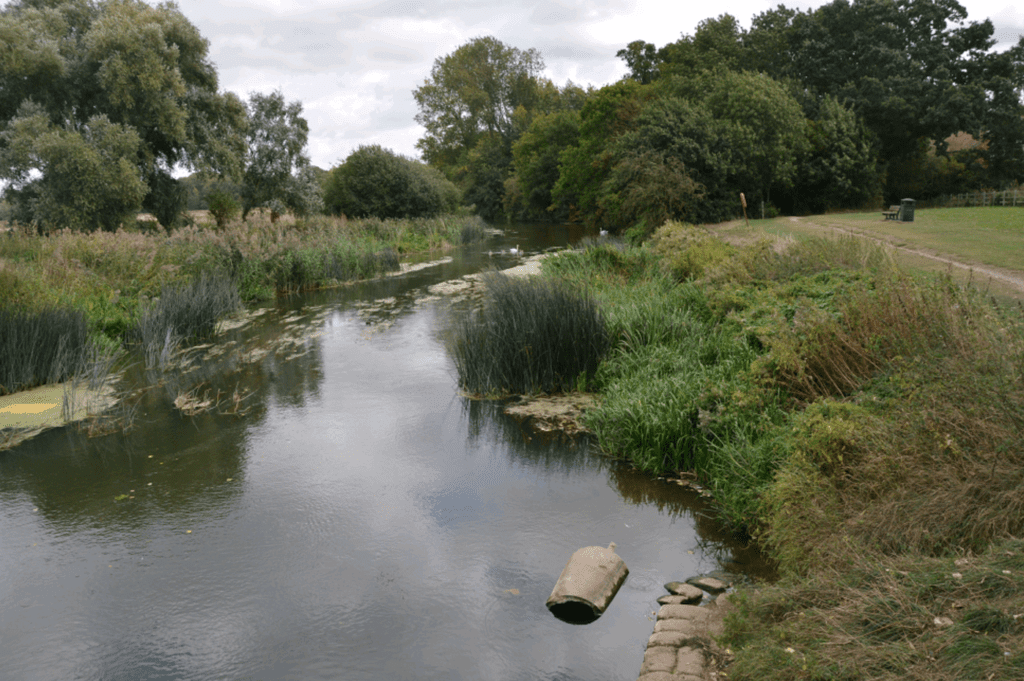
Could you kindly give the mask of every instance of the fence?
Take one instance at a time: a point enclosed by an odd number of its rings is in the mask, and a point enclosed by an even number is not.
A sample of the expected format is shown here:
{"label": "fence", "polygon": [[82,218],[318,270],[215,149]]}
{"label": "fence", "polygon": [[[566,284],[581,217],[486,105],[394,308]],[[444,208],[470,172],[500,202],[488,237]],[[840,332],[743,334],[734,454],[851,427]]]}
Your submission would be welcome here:
{"label": "fence", "polygon": [[[989,206],[1024,206],[1024,188],[1000,191],[983,191],[951,195],[947,195],[923,202],[928,207],[966,207]],[[918,202],[920,208],[922,202]]]}

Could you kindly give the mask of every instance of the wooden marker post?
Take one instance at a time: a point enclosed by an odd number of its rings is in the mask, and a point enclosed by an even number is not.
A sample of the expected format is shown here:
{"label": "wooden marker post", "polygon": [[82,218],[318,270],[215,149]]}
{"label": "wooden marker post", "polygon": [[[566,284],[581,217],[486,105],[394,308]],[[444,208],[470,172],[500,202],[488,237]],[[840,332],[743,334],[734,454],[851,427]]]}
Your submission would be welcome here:
{"label": "wooden marker post", "polygon": [[747,204],[744,193],[740,193],[741,205],[742,203],[744,217],[746,225],[749,229],[749,221],[747,217],[747,211],[746,213]]}

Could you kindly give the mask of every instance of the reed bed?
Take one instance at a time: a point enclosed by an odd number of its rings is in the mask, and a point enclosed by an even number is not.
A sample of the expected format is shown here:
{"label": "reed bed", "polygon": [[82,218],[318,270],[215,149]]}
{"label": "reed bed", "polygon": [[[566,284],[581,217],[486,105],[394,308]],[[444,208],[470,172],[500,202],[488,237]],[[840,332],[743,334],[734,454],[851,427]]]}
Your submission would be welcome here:
{"label": "reed bed", "polygon": [[47,309],[37,312],[31,312],[0,308],[0,395],[11,393],[50,383],[59,383],[87,369],[91,350],[85,317],[82,312],[66,309]]}
{"label": "reed bed", "polygon": [[454,360],[462,388],[470,393],[485,395],[550,393],[568,391],[593,377],[600,359],[608,349],[609,337],[604,320],[592,298],[584,292],[562,283],[536,278],[512,278],[492,271],[484,276],[485,298],[480,309],[458,314],[452,322],[447,343],[449,352]]}

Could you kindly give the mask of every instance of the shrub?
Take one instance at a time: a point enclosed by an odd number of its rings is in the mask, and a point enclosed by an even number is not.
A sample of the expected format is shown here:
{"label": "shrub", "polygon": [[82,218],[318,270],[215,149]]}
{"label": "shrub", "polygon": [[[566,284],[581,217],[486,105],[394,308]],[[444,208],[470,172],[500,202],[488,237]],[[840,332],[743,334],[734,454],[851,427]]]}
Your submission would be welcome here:
{"label": "shrub", "polygon": [[546,393],[572,390],[581,377],[591,378],[609,345],[609,338],[603,318],[591,297],[563,283],[539,278],[517,279],[494,272],[485,275],[486,295],[481,309],[456,315],[452,322],[447,342],[448,350],[455,362],[461,387],[474,394]]}
{"label": "shrub", "polygon": [[702,276],[707,269],[721,264],[734,253],[735,249],[703,229],[674,221],[669,221],[656,231],[652,240],[652,245],[655,253],[661,256],[664,269],[675,281],[681,281]]}
{"label": "shrub", "polygon": [[343,214],[349,217],[361,217],[374,216],[380,218],[428,217],[453,212],[459,204],[459,190],[438,171],[420,162],[394,153],[377,145],[360,147],[351,153],[342,164],[331,170],[326,183],[324,202],[326,210],[334,215]]}
{"label": "shrub", "polygon": [[206,196],[206,201],[210,214],[215,218],[218,229],[223,229],[229,221],[238,216],[241,210],[241,206],[232,194],[222,191],[213,191]]}

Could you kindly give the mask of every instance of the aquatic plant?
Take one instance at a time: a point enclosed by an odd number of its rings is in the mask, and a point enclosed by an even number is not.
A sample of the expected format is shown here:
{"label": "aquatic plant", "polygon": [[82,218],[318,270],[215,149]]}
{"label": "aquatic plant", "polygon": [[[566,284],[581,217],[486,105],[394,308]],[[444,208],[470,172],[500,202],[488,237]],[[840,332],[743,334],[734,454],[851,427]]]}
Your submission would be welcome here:
{"label": "aquatic plant", "polygon": [[85,316],[82,312],[66,309],[47,309],[37,312],[29,312],[13,309],[0,309],[0,395],[15,392],[43,384],[60,382],[85,369],[90,355],[90,344]]}
{"label": "aquatic plant", "polygon": [[512,278],[497,272],[484,274],[485,299],[480,309],[455,315],[452,321],[447,342],[448,350],[455,362],[461,387],[474,394],[547,393],[572,390],[582,376],[589,380],[609,346],[609,336],[603,317],[592,298],[581,290],[555,280],[536,278]]}

